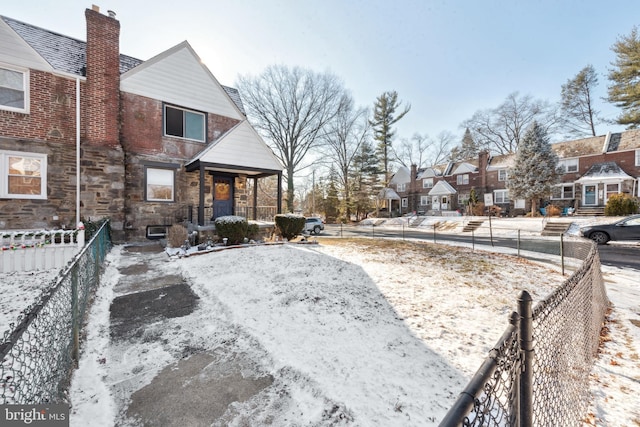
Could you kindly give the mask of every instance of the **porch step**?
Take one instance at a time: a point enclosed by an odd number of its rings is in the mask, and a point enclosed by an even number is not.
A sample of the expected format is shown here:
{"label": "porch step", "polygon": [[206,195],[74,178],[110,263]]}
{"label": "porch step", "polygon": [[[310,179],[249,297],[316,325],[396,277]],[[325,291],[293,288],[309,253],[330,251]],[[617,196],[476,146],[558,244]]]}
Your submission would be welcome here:
{"label": "porch step", "polygon": [[576,209],[575,214],[577,216],[603,216],[604,214],[604,207],[580,207]]}
{"label": "porch step", "polygon": [[542,236],[559,236],[565,233],[569,228],[571,224],[570,222],[547,222],[544,228],[541,233]]}
{"label": "porch step", "polygon": [[463,228],[462,232],[467,232],[474,231],[484,223],[484,220],[470,220]]}
{"label": "porch step", "polygon": [[422,216],[418,216],[420,217],[416,217],[409,225],[411,227],[418,227],[421,223],[425,221],[426,217]]}

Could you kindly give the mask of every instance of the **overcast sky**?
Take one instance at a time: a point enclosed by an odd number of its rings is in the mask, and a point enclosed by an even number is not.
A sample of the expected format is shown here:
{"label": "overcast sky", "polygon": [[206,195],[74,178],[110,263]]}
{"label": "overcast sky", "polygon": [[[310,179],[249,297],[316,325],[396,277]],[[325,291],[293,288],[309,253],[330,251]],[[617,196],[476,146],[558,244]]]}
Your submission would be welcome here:
{"label": "overcast sky", "polygon": [[[408,138],[416,132],[433,136],[447,129],[462,138],[460,124],[477,110],[496,107],[511,93],[516,91],[553,102],[559,101],[561,85],[591,63],[599,76],[597,107],[611,120],[619,113],[618,109],[602,100],[608,84],[607,74],[615,57],[610,48],[620,36],[629,34],[634,25],[640,24],[640,2],[636,0],[450,0],[394,1],[368,0],[232,0],[180,1],[96,0],[103,13],[113,10],[121,24],[121,53],[146,60],[187,39],[221,84],[234,86],[238,75],[257,75],[273,63],[335,73],[351,92],[357,105],[371,107],[378,95],[388,90],[397,90],[400,100],[411,105],[411,112],[397,124],[397,137]],[[1,4],[0,14],[86,41],[84,11],[92,3],[78,0],[18,0]],[[600,135],[620,127],[601,125],[597,130]]]}

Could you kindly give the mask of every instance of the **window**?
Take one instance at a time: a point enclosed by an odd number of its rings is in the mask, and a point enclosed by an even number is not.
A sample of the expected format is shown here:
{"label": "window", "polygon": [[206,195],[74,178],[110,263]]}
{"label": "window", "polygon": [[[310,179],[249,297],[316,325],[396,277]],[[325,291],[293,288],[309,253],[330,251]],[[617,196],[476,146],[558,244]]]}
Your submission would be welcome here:
{"label": "window", "polygon": [[508,192],[508,190],[495,190],[494,193],[494,203],[497,204],[505,204],[509,203]]}
{"label": "window", "polygon": [[402,198],[401,202],[401,206],[404,208],[408,207],[408,198]]}
{"label": "window", "polygon": [[151,167],[147,167],[145,172],[146,184],[146,201],[174,201],[174,194],[175,178],[174,179],[175,170],[171,169]]}
{"label": "window", "polygon": [[426,178],[424,179],[423,180],[423,188],[432,188],[434,184],[434,179],[432,178]]}
{"label": "window", "polygon": [[429,205],[431,200],[429,196],[421,196],[420,200],[420,204],[421,206],[425,206]]}
{"label": "window", "polygon": [[557,185],[552,188],[552,192],[551,199],[575,199],[575,190],[573,184],[560,184],[562,185]]}
{"label": "window", "polygon": [[0,108],[6,110],[21,112],[28,112],[29,101],[28,96],[28,72],[4,68],[0,67]]}
{"label": "window", "polygon": [[620,186],[619,182],[614,184],[606,184],[606,200],[607,200],[613,195],[620,193]]}
{"label": "window", "polygon": [[637,149],[635,152],[635,166],[640,166],[640,149]]}
{"label": "window", "polygon": [[7,198],[30,199],[46,199],[47,156],[42,154],[17,152],[6,152],[0,151],[0,182],[1,186],[0,191],[0,197]]}
{"label": "window", "polygon": [[507,181],[508,177],[508,173],[506,169],[499,169],[498,172],[498,181]]}
{"label": "window", "polygon": [[397,184],[397,191],[400,192],[405,192],[406,190],[406,184],[404,183],[400,184]]}
{"label": "window", "polygon": [[465,185],[469,184],[469,174],[463,174],[457,176],[457,184],[460,185]]}
{"label": "window", "polygon": [[579,168],[579,159],[575,158],[576,159],[572,159],[560,160],[558,163],[559,168],[561,169],[563,173],[571,173],[578,172]]}
{"label": "window", "polygon": [[204,142],[205,140],[205,114],[202,113],[165,105],[165,135],[177,137]]}
{"label": "window", "polygon": [[470,197],[470,194],[468,193],[458,193],[458,205],[463,206],[461,205],[466,205]]}

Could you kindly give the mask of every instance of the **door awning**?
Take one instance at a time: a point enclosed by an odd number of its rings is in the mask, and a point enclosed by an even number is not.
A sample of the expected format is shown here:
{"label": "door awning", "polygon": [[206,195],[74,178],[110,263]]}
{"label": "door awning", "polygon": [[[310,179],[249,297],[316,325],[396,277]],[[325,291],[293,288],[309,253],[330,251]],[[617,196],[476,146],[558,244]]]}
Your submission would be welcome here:
{"label": "door awning", "polygon": [[429,192],[429,196],[438,196],[456,194],[457,192],[448,182],[444,181],[438,181]]}

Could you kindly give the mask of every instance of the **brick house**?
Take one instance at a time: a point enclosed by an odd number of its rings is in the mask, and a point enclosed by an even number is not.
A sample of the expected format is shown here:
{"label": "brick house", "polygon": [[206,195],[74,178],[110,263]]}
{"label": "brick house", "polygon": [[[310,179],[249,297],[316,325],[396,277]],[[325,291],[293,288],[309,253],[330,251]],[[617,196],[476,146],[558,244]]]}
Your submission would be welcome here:
{"label": "brick house", "polygon": [[[640,130],[630,130],[622,132],[552,144],[552,148],[560,158],[559,164],[563,172],[560,184],[555,186],[552,194],[543,204],[553,204],[561,208],[568,207],[575,208],[578,214],[593,214],[602,213],[610,195],[622,193],[640,197]],[[411,171],[402,166],[389,182],[400,198],[393,210],[399,213],[415,212],[419,214],[436,215],[456,214],[458,210],[463,211],[472,189],[476,191],[479,201],[483,201],[485,194],[491,194],[495,205],[499,206],[504,214],[511,216],[527,213],[530,208],[527,201],[510,199],[507,184],[510,169],[514,166],[515,154],[492,156],[487,152],[481,152],[477,158],[461,162],[452,162],[419,170],[413,165]]]}
{"label": "brick house", "polygon": [[[146,61],[119,54],[119,25],[113,12],[103,15],[96,6],[85,11],[87,41],[83,42],[0,15],[0,229],[73,227],[78,220],[111,219],[115,241],[137,240],[162,236],[175,222],[190,221],[196,226],[206,226],[213,218],[225,215],[240,215],[251,219],[270,218],[281,210],[282,164],[248,122],[237,90],[221,85],[201,61],[188,43],[184,42]],[[257,189],[259,185],[273,189],[264,196]]]}

